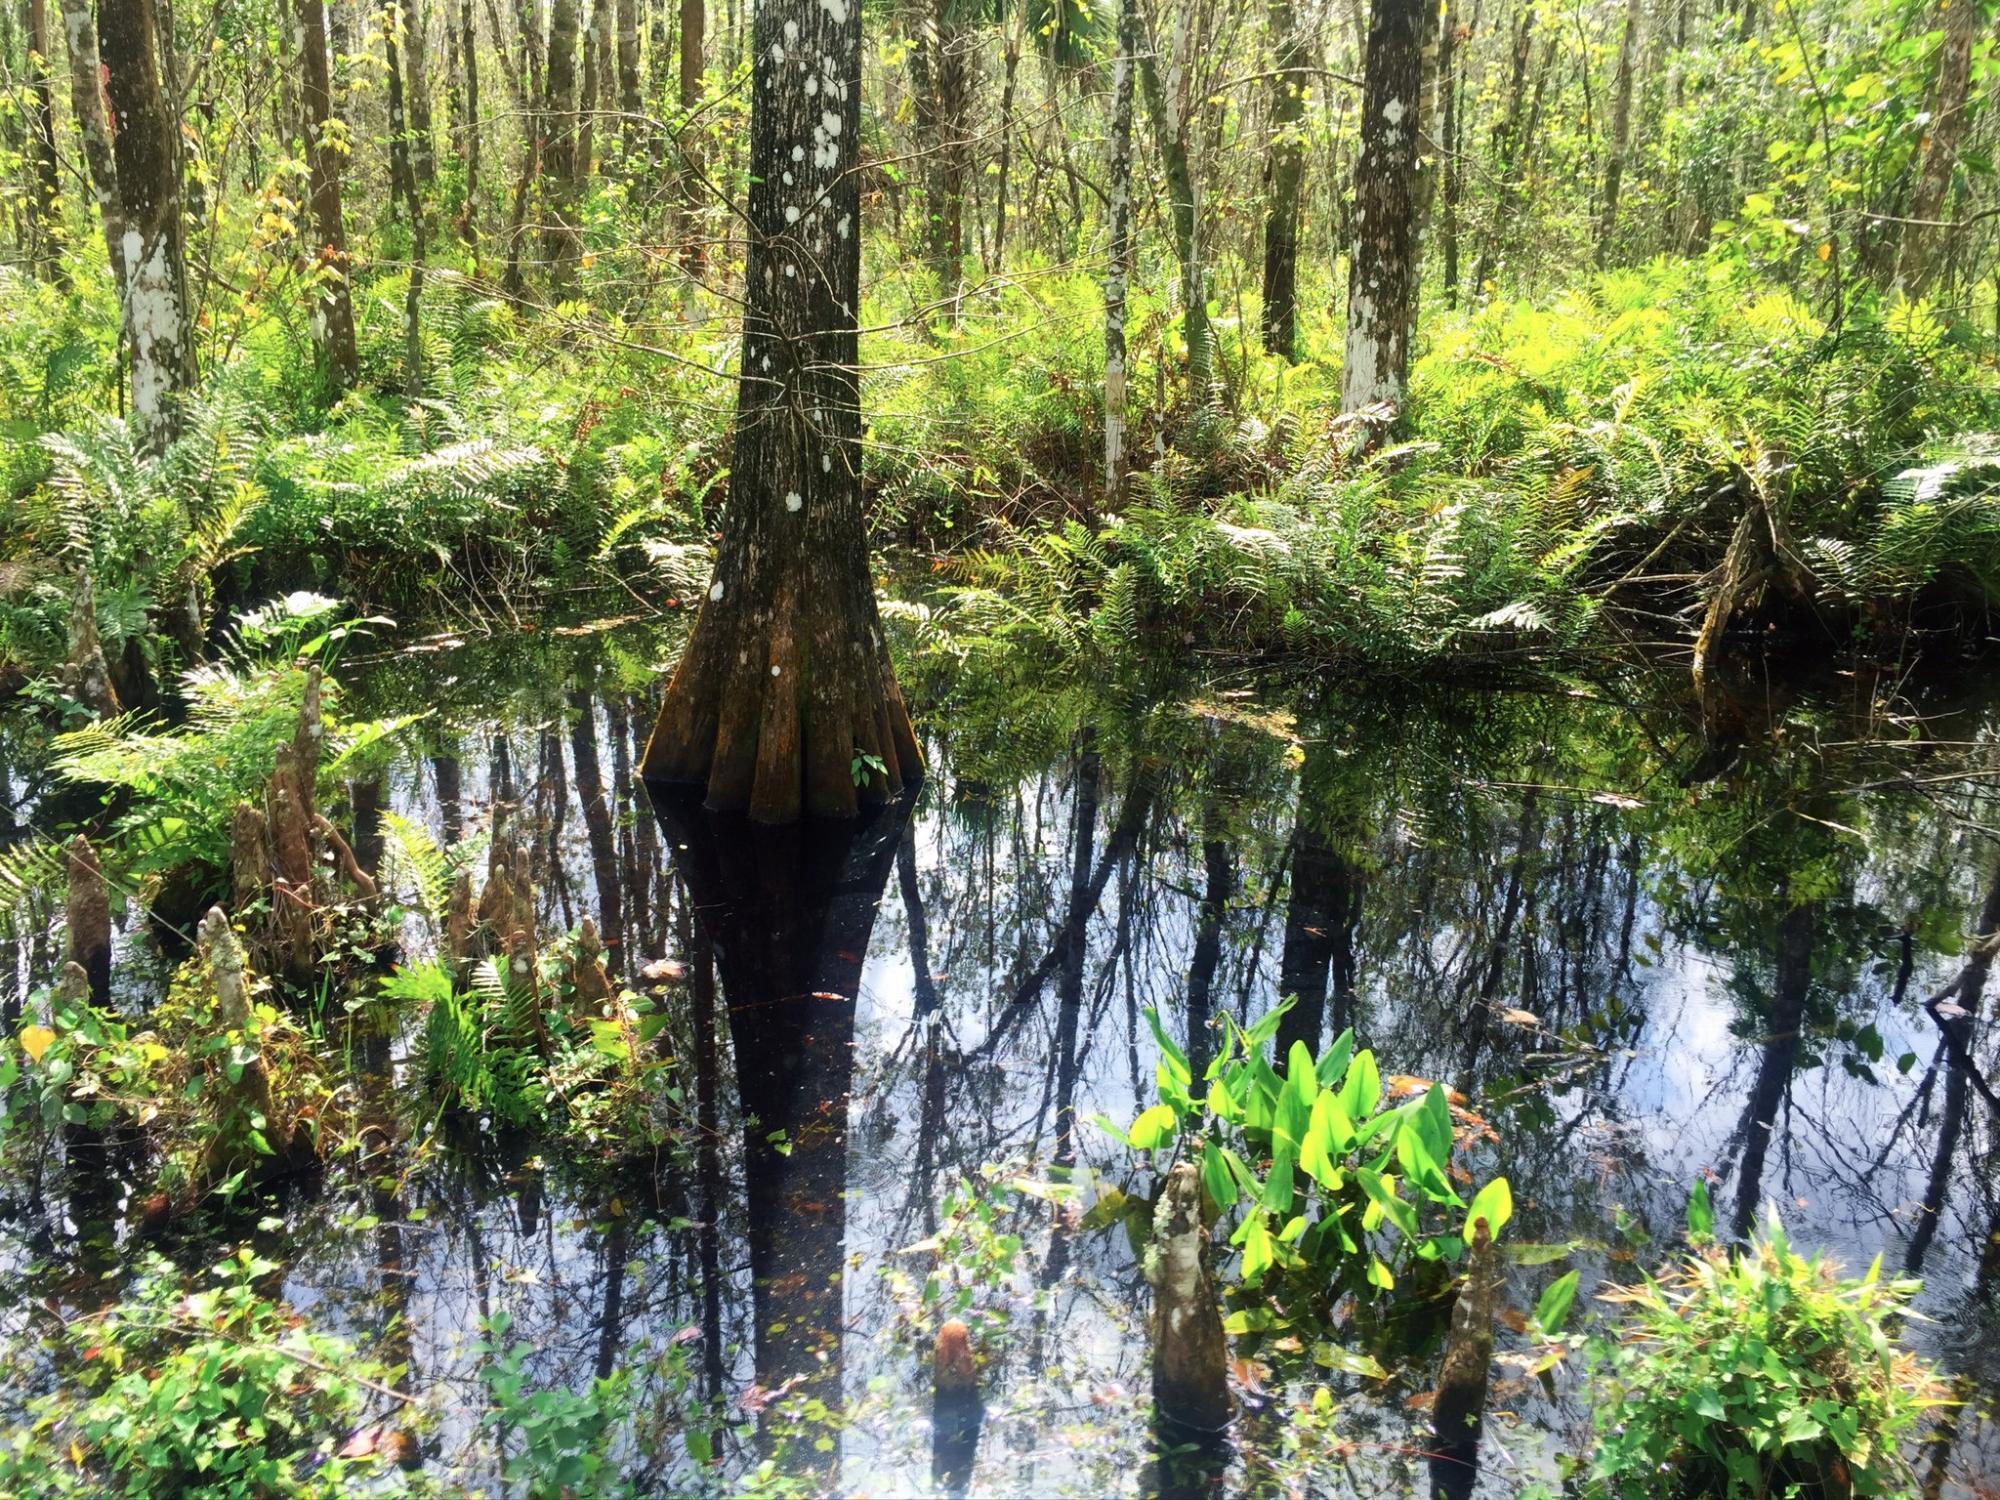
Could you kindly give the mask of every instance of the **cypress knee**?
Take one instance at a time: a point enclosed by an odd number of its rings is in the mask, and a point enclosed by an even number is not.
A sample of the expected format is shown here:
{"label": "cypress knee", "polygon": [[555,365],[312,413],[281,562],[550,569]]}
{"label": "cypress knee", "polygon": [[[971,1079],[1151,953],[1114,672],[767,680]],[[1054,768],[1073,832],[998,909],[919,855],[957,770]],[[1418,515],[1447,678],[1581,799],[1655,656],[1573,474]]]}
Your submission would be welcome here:
{"label": "cypress knee", "polygon": [[1185,1161],[1171,1170],[1156,1208],[1153,1231],[1154,1306],[1151,1321],[1154,1397],[1158,1415],[1172,1423],[1201,1432],[1216,1432],[1230,1421],[1233,1404],[1227,1381],[1228,1350],[1209,1258],[1209,1235],[1202,1211],[1202,1189],[1198,1169]]}

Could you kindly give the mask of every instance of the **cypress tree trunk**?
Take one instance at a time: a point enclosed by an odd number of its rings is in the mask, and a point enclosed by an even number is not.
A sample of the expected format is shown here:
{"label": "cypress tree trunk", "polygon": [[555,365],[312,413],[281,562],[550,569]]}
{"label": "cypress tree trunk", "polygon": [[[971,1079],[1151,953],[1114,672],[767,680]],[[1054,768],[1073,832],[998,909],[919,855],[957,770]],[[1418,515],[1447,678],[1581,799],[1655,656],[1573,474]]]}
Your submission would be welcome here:
{"label": "cypress tree trunk", "polygon": [[592,175],[595,153],[595,130],[596,114],[601,105],[600,90],[609,82],[603,65],[602,28],[608,14],[609,0],[595,0],[587,23],[583,23],[578,104],[579,116],[575,165],[579,200],[583,185]]}
{"label": "cypress tree trunk", "polygon": [[[699,230],[699,214],[702,203],[703,157],[697,125],[684,123],[678,142],[681,165],[679,177],[684,215],[683,265],[691,273],[699,273],[705,261],[705,252]],[[706,19],[705,0],[680,0],[679,103],[685,119],[691,117],[702,100]]]}
{"label": "cypress tree trunk", "polygon": [[1514,185],[1521,153],[1520,135],[1527,94],[1527,81],[1535,14],[1533,5],[1524,5],[1515,33],[1507,110],[1493,130],[1493,152],[1499,183],[1492,217],[1483,235],[1474,273],[1473,290],[1475,296],[1482,294],[1493,273],[1495,257],[1508,215],[1512,212],[1515,200]]}
{"label": "cypress tree trunk", "polygon": [[921,85],[928,108],[920,110],[920,125],[929,162],[930,256],[942,293],[951,295],[961,275],[965,249],[964,218],[967,143],[969,132],[969,39],[954,17],[957,0],[935,0],[912,59],[924,77]]}
{"label": "cypress tree trunk", "polygon": [[861,18],[860,0],[764,0],[755,15],[745,320],[730,490],[713,582],[671,682],[641,768],[649,780],[706,786],[709,805],[775,824],[813,816],[853,817],[862,803],[891,796],[921,775],[920,756],[879,625],[862,511],[856,311],[859,303]]}
{"label": "cypress tree trunk", "polygon": [[1127,406],[1127,353],[1125,331],[1127,283],[1133,248],[1132,149],[1135,57],[1142,45],[1136,0],[1121,0],[1114,74],[1111,155],[1109,172],[1110,234],[1105,292],[1105,505],[1115,511],[1122,503],[1125,485],[1125,445]]}
{"label": "cypress tree trunk", "polygon": [[1296,353],[1296,286],[1301,188],[1305,167],[1304,120],[1307,104],[1309,58],[1292,0],[1270,0],[1268,21],[1274,52],[1270,100],[1272,139],[1266,166],[1268,204],[1264,248],[1262,333],[1265,351],[1291,361]]}
{"label": "cypress tree trunk", "polygon": [[72,106],[83,141],[85,158],[107,246],[107,253],[122,306],[125,295],[126,271],[124,256],[123,212],[118,195],[117,172],[95,20],[90,0],[61,0],[71,75]]}
{"label": "cypress tree trunk", "polygon": [[183,226],[175,128],[159,80],[153,0],[99,0],[99,37],[111,118],[116,122],[113,143],[125,278],[123,324],[129,368],[130,412],[152,448],[163,448],[176,433],[176,399],[193,385],[195,368],[185,295]]}
{"label": "cypress tree trunk", "polygon": [[544,252],[550,264],[550,286],[557,299],[567,294],[573,283],[582,248],[575,215],[579,146],[577,80],[578,0],[555,0],[551,8],[546,77],[545,134],[542,165],[549,180],[549,221],[545,229]]}
{"label": "cypress tree trunk", "polygon": [[1460,112],[1460,70],[1463,66],[1457,3],[1447,2],[1442,16],[1439,46],[1439,66],[1441,102],[1442,188],[1443,209],[1440,227],[1443,257],[1444,293],[1447,307],[1457,307],[1459,291],[1459,208],[1462,194],[1463,170],[1460,154],[1462,135]]}
{"label": "cypress tree trunk", "polygon": [[34,226],[35,263],[39,275],[54,283],[61,284],[59,165],[54,123],[53,92],[47,69],[50,47],[46,0],[28,0],[28,89],[35,162],[34,180],[29,202]]}
{"label": "cypress tree trunk", "polygon": [[1952,0],[1944,9],[1945,26],[1932,118],[1908,217],[1914,221],[1905,227],[1897,269],[1897,282],[1909,297],[1922,296],[1936,276],[1936,252],[1948,227],[1944,222],[1951,181],[1968,121],[1968,99],[1972,54],[1981,22],[1982,8],[1970,0]]}
{"label": "cypress tree trunk", "polygon": [[1634,76],[1634,63],[1642,21],[1640,0],[1627,0],[1625,26],[1619,49],[1614,82],[1611,119],[1595,258],[1596,265],[1601,269],[1608,264],[1617,226],[1617,212],[1623,174],[1628,153]]}
{"label": "cypress tree trunk", "polygon": [[999,143],[995,189],[995,213],[992,270],[1003,271],[1005,266],[1008,197],[1017,77],[1021,46],[1021,39],[1018,26],[1009,26],[1003,44],[1003,84],[1000,108]]}
{"label": "cypress tree trunk", "polygon": [[435,185],[436,156],[428,74],[428,52],[426,23],[420,0],[402,0],[403,50],[408,63],[404,71],[407,88],[408,124],[411,137],[410,154],[415,183],[427,194]]}
{"label": "cypress tree trunk", "polygon": [[638,144],[638,132],[643,105],[640,88],[640,50],[637,0],[616,0],[616,57],[618,84],[618,106],[621,113],[621,137],[625,154],[628,159],[635,155]]}
{"label": "cypress tree trunk", "polygon": [[389,131],[390,209],[392,217],[403,205],[415,202],[416,190],[401,61],[401,50],[397,38],[399,27],[393,5],[383,14]]}
{"label": "cypress tree trunk", "polygon": [[[1178,64],[1170,88],[1163,86],[1156,60],[1157,38],[1140,55],[1140,77],[1167,183],[1176,249],[1182,273],[1183,333],[1187,348],[1187,372],[1191,404],[1205,407],[1212,397],[1212,362],[1206,303],[1206,286],[1201,256],[1199,203],[1187,149],[1188,122]],[[1187,26],[1187,12],[1182,11],[1177,25]]]}
{"label": "cypress tree trunk", "polygon": [[472,0],[460,0],[460,26],[464,106],[458,148],[465,167],[465,203],[459,226],[461,236],[467,245],[476,247],[481,158],[481,132],[479,122],[478,32]]}
{"label": "cypress tree trunk", "polygon": [[532,0],[516,0],[515,11],[523,61],[515,80],[517,110],[523,121],[522,156],[514,187],[503,289],[509,296],[521,297],[526,285],[520,261],[526,236],[527,203],[542,174],[546,150],[548,122],[544,108],[543,71],[539,25]]}
{"label": "cypress tree trunk", "polygon": [[1355,236],[1350,262],[1341,409],[1349,413],[1381,402],[1399,410],[1404,400],[1417,311],[1420,280],[1419,218],[1421,211],[1418,149],[1427,9],[1424,0],[1372,0],[1364,80],[1360,150],[1354,178]]}
{"label": "cypress tree trunk", "polygon": [[336,388],[345,391],[358,376],[358,357],[352,308],[340,176],[341,149],[332,134],[333,115],[324,0],[297,0],[296,16],[307,144],[309,202],[318,249],[314,258],[317,280],[312,314],[316,344]]}

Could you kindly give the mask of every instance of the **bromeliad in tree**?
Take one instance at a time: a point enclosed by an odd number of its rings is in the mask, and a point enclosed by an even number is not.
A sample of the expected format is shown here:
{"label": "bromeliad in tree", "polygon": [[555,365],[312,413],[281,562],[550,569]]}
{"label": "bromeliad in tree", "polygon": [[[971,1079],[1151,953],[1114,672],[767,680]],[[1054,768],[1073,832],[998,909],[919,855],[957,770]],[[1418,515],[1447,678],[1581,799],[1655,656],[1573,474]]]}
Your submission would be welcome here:
{"label": "bromeliad in tree", "polygon": [[746,312],[729,496],[716,568],[689,641],[673,673],[641,769],[648,781],[705,786],[709,806],[777,824],[808,816],[853,817],[863,804],[891,797],[921,775],[920,755],[882,635],[869,567],[861,501],[856,309],[859,299],[860,0],[764,0],[755,17]]}

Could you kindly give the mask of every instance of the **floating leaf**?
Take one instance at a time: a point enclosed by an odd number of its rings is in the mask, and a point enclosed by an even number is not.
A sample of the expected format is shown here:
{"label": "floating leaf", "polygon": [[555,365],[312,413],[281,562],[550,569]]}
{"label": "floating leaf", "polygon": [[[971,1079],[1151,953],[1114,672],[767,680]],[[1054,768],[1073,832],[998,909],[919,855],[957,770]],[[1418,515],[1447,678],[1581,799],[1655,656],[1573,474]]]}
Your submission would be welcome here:
{"label": "floating leaf", "polygon": [[1382,1380],[1388,1378],[1388,1373],[1375,1357],[1365,1352],[1349,1350],[1331,1342],[1321,1341],[1314,1346],[1313,1355],[1315,1362],[1324,1367],[1371,1379]]}

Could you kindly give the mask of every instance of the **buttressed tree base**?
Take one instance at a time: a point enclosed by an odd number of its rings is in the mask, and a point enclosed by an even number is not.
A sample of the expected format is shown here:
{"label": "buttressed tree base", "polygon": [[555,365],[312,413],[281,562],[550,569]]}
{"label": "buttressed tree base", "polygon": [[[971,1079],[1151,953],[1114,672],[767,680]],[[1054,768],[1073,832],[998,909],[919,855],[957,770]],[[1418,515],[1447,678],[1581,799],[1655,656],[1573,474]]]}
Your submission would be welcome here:
{"label": "buttressed tree base", "polygon": [[861,501],[857,307],[859,302],[861,23],[859,3],[772,0],[756,12],[754,52],[771,63],[757,70],[752,110],[746,312],[730,489],[717,564],[690,639],[674,671],[640,770],[648,781],[704,786],[709,806],[777,824],[806,816],[853,817],[864,801],[884,801],[921,776],[921,758],[883,638],[869,568]]}

